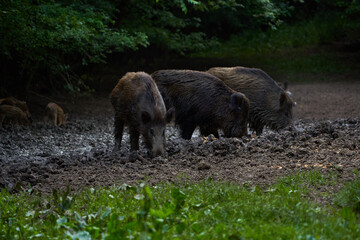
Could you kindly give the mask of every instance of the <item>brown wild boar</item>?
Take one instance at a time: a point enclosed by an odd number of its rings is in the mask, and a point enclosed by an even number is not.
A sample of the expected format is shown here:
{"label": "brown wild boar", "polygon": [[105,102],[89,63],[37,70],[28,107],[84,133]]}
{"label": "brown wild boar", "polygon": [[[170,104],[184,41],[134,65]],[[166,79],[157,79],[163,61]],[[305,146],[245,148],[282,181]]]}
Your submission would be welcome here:
{"label": "brown wild boar", "polygon": [[114,125],[115,129],[115,146],[114,150],[120,150],[120,149],[124,126],[128,126],[129,128],[131,147],[131,151],[135,151],[139,149],[139,136],[142,135],[146,146],[148,148],[150,156],[153,157],[164,154],[166,141],[165,134],[166,123],[170,121],[173,117],[173,110],[171,109],[166,112],[165,105],[157,87],[151,76],[144,72],[129,72],[120,79],[110,95],[111,103],[115,111],[115,121]]}
{"label": "brown wild boar", "polygon": [[210,74],[203,72],[188,70],[161,70],[153,73],[152,76],[158,86],[165,102],[167,108],[175,107],[175,123],[180,126],[181,136],[185,139],[191,139],[193,132],[198,125],[202,135],[214,134],[218,138],[218,129],[222,129],[226,137],[241,137],[247,135],[248,114],[249,108],[249,101],[244,94],[235,91],[226,86],[222,81]]}
{"label": "brown wild boar", "polygon": [[19,100],[11,96],[6,98],[0,99],[0,105],[6,105],[15,106],[19,108],[26,114],[27,118],[31,121],[31,115],[28,107],[26,102],[24,101]]}
{"label": "brown wild boar", "polygon": [[19,108],[15,106],[5,105],[0,105],[0,127],[2,127],[2,124],[5,118],[11,121],[16,124],[20,124],[28,127],[29,121],[25,113]]}
{"label": "brown wild boar", "polygon": [[292,107],[294,106],[294,102],[286,91],[280,87],[278,85],[273,79],[260,69],[240,67],[232,67],[228,68],[224,67],[215,67],[208,70],[207,72],[221,79],[227,85],[235,91],[240,91],[246,95],[250,101],[250,109],[249,116],[250,120],[249,125],[252,130],[255,130],[257,135],[261,134],[265,125],[274,130],[279,130],[291,124],[293,116],[292,111]]}
{"label": "brown wild boar", "polygon": [[62,108],[58,105],[55,103],[51,102],[46,106],[45,113],[43,119],[43,123],[45,124],[49,118],[52,121],[55,126],[61,126],[66,125],[66,122],[68,117],[68,113],[65,114]]}

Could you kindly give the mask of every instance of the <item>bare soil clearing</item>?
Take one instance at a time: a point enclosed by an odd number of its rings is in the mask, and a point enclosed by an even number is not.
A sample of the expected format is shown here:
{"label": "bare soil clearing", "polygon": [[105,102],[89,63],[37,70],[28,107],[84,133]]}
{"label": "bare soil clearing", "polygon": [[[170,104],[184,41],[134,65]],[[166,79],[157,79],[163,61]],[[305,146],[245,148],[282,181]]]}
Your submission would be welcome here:
{"label": "bare soil clearing", "polygon": [[113,136],[113,111],[108,97],[81,98],[74,101],[62,100],[65,112],[69,112],[68,124],[64,127],[44,126],[41,121],[42,109],[38,106],[30,106],[34,120],[33,124],[26,128],[19,126],[12,128],[8,126],[4,129],[0,129],[0,186],[15,191],[22,187],[35,189],[45,193],[51,192],[52,188],[63,189],[68,185],[75,190],[85,186],[109,186],[115,184],[136,184],[143,181],[153,184],[162,182],[199,181],[209,178],[220,181],[228,181],[241,184],[248,183],[259,185],[269,185],[280,177],[299,171],[318,170],[325,173],[336,172],[343,181],[354,179],[354,170],[360,170],[360,83],[337,83],[301,84],[291,85],[290,89],[297,104],[294,110],[294,126],[279,132],[266,131],[260,136],[238,139],[234,138],[206,139],[194,136],[189,142],[179,138],[177,129],[170,127],[166,130],[169,137],[167,148],[168,156],[149,159],[143,147],[138,154],[130,154],[128,141],[122,141],[121,152],[115,154],[111,152],[114,145]]}

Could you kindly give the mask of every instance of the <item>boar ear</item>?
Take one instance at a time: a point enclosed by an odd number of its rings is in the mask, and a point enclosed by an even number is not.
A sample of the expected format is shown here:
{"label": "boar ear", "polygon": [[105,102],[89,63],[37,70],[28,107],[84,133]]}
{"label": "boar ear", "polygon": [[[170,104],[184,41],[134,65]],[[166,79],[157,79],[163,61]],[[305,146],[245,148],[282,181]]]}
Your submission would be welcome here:
{"label": "boar ear", "polygon": [[287,90],[288,86],[288,82],[286,81],[284,82],[277,82],[277,85],[285,91]]}
{"label": "boar ear", "polygon": [[286,80],[283,84],[283,88],[286,92],[288,88],[288,83]]}
{"label": "boar ear", "polygon": [[166,122],[169,123],[174,121],[175,119],[175,110],[173,107],[169,109],[166,113]]}
{"label": "boar ear", "polygon": [[284,93],[283,91],[280,95],[280,101],[279,99],[280,103],[280,107],[283,107],[286,102],[287,99],[285,91]]}
{"label": "boar ear", "polygon": [[146,124],[150,122],[151,121],[151,117],[149,113],[145,111],[144,110],[141,114],[141,119],[144,125],[145,124]]}

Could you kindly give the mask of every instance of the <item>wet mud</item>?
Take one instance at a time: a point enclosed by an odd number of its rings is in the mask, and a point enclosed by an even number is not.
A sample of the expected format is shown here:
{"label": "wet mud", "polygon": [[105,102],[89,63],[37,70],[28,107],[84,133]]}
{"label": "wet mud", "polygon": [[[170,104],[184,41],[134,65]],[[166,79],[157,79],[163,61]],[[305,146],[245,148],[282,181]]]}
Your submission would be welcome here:
{"label": "wet mud", "polygon": [[113,135],[113,112],[108,96],[83,98],[63,103],[70,114],[66,127],[56,127],[42,124],[41,110],[33,111],[30,104],[34,122],[28,127],[6,125],[0,132],[0,187],[4,187],[14,192],[24,188],[30,188],[46,193],[51,192],[53,188],[64,189],[68,186],[75,190],[84,187],[109,186],[115,184],[136,184],[145,181],[150,185],[163,182],[200,181],[207,179],[244,184],[269,185],[280,177],[300,171],[315,169],[325,173],[335,172],[344,182],[355,178],[354,171],[360,170],[360,93],[360,84],[348,83],[333,83],[329,84],[309,84],[293,85],[291,89],[297,105],[294,111],[295,118],[294,125],[279,132],[267,130],[261,135],[241,138],[215,138],[211,136],[204,138],[195,133],[190,141],[181,139],[176,128],[171,126],[167,127],[167,156],[150,159],[144,146],[137,152],[129,153],[130,145],[128,139],[123,139],[120,152],[113,153],[114,142]]}

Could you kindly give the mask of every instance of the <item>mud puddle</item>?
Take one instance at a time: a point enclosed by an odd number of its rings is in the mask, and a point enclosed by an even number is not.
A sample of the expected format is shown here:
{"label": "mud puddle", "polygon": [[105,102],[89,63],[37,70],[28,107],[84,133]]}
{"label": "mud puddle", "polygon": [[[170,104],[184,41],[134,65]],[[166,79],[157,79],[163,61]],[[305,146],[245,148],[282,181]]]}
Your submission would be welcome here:
{"label": "mud puddle", "polygon": [[162,182],[174,182],[183,179],[194,181],[209,179],[242,183],[250,182],[260,185],[270,184],[278,177],[304,170],[315,169],[324,172],[337,170],[345,180],[353,178],[354,169],[360,170],[360,119],[341,119],[334,121],[329,120],[317,122],[309,120],[299,120],[295,122],[294,126],[280,132],[266,131],[263,135],[249,138],[206,138],[194,137],[189,141],[179,138],[177,128],[168,128],[167,156],[152,159],[147,156],[146,150],[142,147],[138,154],[130,153],[128,143],[123,141],[122,148],[119,153],[113,153],[112,121],[110,120],[95,128],[95,123],[78,121],[74,121],[63,128],[47,127],[37,124],[27,128],[18,128],[14,131],[9,131],[2,130],[0,144],[0,167],[1,171],[0,186],[14,191],[22,187],[35,189],[46,192],[50,192],[52,188],[64,188],[69,184],[74,190],[86,186],[108,186],[117,183],[137,184],[142,181],[146,181],[150,184]]}
{"label": "mud puddle", "polygon": [[44,126],[41,121],[41,111],[31,111],[35,122],[28,127],[20,127],[0,129],[0,187],[5,187],[12,191],[29,188],[48,193],[54,188],[65,189],[68,185],[75,190],[87,186],[110,186],[114,184],[137,184],[143,181],[152,184],[164,182],[197,181],[208,179],[244,184],[269,185],[280,177],[293,173],[315,169],[324,173],[336,173],[340,180],[346,181],[356,178],[355,172],[360,170],[360,108],[359,84],[335,83],[337,84],[322,84],[296,85],[291,90],[298,105],[294,110],[295,118],[294,125],[280,132],[265,131],[261,136],[246,138],[201,138],[195,135],[189,142],[179,138],[177,129],[172,127],[167,128],[168,143],[167,148],[167,156],[148,159],[145,148],[141,148],[138,154],[130,154],[128,141],[123,140],[121,151],[115,155],[112,151],[114,145],[113,136],[113,113],[108,97],[81,99],[64,106],[70,114],[68,124],[64,127]]}

